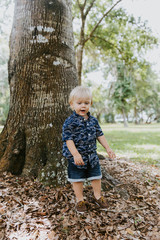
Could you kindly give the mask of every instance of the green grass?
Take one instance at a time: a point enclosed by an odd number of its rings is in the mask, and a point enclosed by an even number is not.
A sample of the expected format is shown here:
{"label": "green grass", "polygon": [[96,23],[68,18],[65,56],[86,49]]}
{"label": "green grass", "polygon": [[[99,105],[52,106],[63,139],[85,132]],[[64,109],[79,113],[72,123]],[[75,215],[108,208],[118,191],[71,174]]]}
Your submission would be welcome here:
{"label": "green grass", "polygon": [[[127,128],[124,127],[123,124],[102,124],[101,126],[103,130],[107,140],[110,146],[115,152],[118,157],[130,159],[132,161],[136,161],[147,164],[155,165],[160,167],[160,124],[140,125],[129,124],[129,127]],[[105,153],[104,149],[99,143],[98,146],[98,152]]]}

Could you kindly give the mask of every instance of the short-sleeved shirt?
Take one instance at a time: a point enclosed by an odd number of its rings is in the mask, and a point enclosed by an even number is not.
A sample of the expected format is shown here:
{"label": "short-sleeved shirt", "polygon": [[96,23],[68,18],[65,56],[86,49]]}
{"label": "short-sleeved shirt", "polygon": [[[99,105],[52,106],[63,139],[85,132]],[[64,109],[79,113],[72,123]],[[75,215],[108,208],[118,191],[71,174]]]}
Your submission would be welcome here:
{"label": "short-sleeved shirt", "polygon": [[63,147],[63,156],[64,156],[74,163],[74,159],[67,146],[66,143],[67,140],[73,140],[74,143],[78,151],[82,156],[83,160],[85,164],[84,166],[76,166],[79,168],[86,168],[88,160],[93,168],[96,165],[99,160],[96,151],[97,147],[96,145],[96,141],[97,137],[102,136],[103,134],[101,127],[99,125],[98,121],[95,117],[91,116],[89,112],[88,113],[88,119],[86,120],[81,116],[79,115],[74,111],[72,115],[66,119],[63,125],[62,133]]}

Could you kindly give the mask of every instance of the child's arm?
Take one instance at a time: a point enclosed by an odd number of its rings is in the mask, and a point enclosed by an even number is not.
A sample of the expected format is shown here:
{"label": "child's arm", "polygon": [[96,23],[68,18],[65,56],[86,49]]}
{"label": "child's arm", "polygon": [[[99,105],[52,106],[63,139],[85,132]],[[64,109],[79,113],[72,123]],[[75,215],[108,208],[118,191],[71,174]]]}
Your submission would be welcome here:
{"label": "child's arm", "polygon": [[66,143],[69,150],[73,156],[75,164],[78,165],[84,165],[84,163],[81,155],[78,151],[73,141],[74,140],[67,140]]}
{"label": "child's arm", "polygon": [[100,143],[106,150],[109,156],[109,158],[113,159],[117,157],[116,156],[114,152],[113,153],[112,148],[111,150],[104,135],[103,135],[101,136],[100,136],[97,138]]}

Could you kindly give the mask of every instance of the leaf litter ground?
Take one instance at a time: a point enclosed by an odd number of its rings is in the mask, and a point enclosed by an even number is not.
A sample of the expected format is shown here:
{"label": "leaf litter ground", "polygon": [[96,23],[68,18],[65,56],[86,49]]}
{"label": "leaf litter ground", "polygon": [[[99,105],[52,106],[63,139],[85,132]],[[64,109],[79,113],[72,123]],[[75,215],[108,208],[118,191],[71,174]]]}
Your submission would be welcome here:
{"label": "leaf litter ground", "polygon": [[[110,183],[105,182],[105,190],[103,194],[106,198],[108,202],[108,211],[100,211],[94,203],[92,190],[90,186],[86,185],[84,192],[86,199],[89,203],[87,213],[83,214],[78,214],[75,210],[75,198],[70,184],[63,187],[56,188],[43,186],[40,182],[22,177],[16,177],[6,173],[1,174],[0,179],[0,240],[5,240],[9,239],[16,240],[62,240],[60,239],[73,240],[120,240],[127,239],[136,240],[140,239],[153,240],[160,240],[160,170],[156,168],[144,166],[136,163],[136,165],[123,159],[112,161],[106,159],[101,161],[102,167],[107,169],[110,174],[121,183],[113,187]],[[124,192],[128,194],[123,195]]]}

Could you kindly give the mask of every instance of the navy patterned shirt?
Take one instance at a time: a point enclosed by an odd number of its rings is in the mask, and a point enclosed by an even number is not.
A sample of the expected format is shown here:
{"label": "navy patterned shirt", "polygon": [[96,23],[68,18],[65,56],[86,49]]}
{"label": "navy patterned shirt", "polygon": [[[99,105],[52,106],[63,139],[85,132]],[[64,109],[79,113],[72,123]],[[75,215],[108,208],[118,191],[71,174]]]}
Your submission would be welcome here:
{"label": "navy patterned shirt", "polygon": [[63,156],[64,156],[75,164],[74,161],[73,157],[68,148],[66,144],[66,140],[73,140],[74,143],[78,151],[82,156],[82,157],[85,164],[86,165],[80,166],[75,165],[79,168],[87,168],[87,166],[88,160],[93,168],[96,165],[99,160],[96,151],[97,148],[96,143],[96,138],[103,135],[103,133],[97,119],[89,114],[88,112],[88,118],[87,120],[83,117],[79,115],[74,111],[72,115],[66,119],[63,125],[62,133],[63,147]]}

